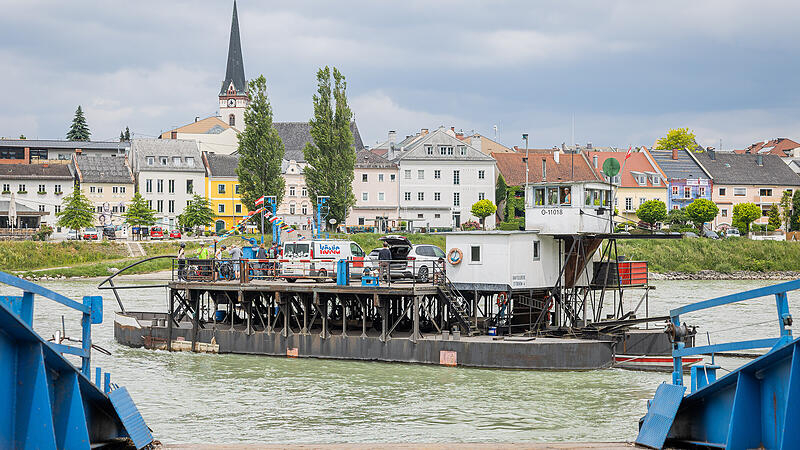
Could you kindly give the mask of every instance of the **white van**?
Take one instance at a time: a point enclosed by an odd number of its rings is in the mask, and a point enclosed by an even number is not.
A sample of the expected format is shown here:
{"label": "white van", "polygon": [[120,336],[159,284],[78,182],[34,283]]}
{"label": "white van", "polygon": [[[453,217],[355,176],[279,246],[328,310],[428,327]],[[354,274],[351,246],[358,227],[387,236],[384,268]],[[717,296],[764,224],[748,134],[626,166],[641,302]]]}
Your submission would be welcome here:
{"label": "white van", "polygon": [[365,251],[354,241],[327,239],[325,240],[312,240],[288,241],[283,245],[280,272],[281,276],[291,283],[300,278],[310,277],[327,278],[336,278],[336,262],[341,259],[352,259],[351,274],[358,275],[363,267]]}

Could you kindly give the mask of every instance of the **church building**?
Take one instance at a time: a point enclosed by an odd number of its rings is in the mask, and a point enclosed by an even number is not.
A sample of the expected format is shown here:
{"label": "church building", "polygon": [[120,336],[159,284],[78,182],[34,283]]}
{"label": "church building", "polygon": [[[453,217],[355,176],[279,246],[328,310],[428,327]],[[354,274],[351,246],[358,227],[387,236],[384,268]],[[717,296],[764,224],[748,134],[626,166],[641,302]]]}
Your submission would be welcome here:
{"label": "church building", "polygon": [[[219,114],[215,116],[204,118],[196,117],[194,121],[186,125],[163,132],[160,139],[187,139],[197,141],[200,150],[204,153],[212,153],[229,155],[238,153],[238,134],[245,129],[244,112],[249,104],[247,82],[245,75],[236,1],[234,2],[225,76],[218,94]],[[286,181],[284,197],[278,209],[278,213],[288,225],[296,225],[298,229],[308,230],[314,214],[303,173],[307,164],[303,152],[306,143],[313,141],[308,122],[274,122],[273,124],[283,142],[285,151],[281,167],[282,175]],[[357,125],[352,121],[351,128],[354,140],[354,153],[365,149]],[[310,93],[315,86],[309,86]],[[311,103],[311,95],[309,95],[309,106]],[[220,221],[226,218],[219,216]]]}

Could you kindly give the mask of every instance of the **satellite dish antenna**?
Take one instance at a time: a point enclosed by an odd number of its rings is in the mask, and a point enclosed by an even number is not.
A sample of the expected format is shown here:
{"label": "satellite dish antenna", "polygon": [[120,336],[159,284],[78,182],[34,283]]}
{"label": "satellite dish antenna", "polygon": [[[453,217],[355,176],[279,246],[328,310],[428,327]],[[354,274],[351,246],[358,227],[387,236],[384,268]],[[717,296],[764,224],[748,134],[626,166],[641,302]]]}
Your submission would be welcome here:
{"label": "satellite dish antenna", "polygon": [[603,164],[602,169],[603,173],[610,178],[612,178],[618,174],[620,170],[620,165],[619,161],[615,158],[607,158]]}

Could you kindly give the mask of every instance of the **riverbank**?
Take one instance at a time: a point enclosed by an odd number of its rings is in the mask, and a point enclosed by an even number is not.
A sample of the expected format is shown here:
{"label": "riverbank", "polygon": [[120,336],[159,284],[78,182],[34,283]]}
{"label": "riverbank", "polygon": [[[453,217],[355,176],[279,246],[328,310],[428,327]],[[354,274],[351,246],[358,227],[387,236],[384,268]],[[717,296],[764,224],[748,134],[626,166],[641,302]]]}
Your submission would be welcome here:
{"label": "riverbank", "polygon": [[743,271],[738,271],[726,273],[710,270],[702,270],[700,271],[691,273],[685,272],[667,272],[663,273],[651,272],[649,276],[650,281],[657,280],[787,280],[800,279],[800,272],[790,271],[773,271],[765,272]]}

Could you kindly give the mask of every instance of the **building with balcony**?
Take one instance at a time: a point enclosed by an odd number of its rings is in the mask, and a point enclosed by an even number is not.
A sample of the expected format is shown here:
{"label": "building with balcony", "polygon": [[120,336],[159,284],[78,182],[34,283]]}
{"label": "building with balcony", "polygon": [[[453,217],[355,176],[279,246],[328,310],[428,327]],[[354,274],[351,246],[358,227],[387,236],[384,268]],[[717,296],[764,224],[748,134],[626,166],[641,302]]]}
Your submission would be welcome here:
{"label": "building with balcony", "polygon": [[650,153],[666,177],[667,181],[667,201],[666,205],[668,210],[683,208],[697,199],[704,199],[712,201],[713,180],[710,174],[697,160],[692,151],[684,149],[675,150],[650,150]]}

